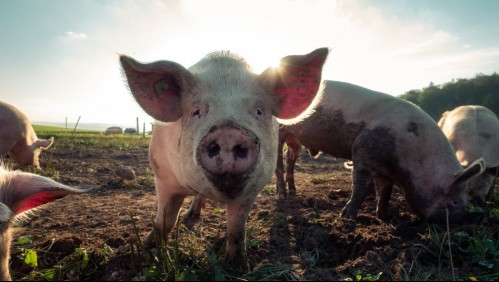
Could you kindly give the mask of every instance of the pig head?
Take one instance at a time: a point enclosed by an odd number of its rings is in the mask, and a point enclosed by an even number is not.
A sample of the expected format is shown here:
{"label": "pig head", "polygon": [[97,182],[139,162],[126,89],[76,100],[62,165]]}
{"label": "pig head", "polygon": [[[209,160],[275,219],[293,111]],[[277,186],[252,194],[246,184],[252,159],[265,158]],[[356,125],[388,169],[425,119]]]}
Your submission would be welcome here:
{"label": "pig head", "polygon": [[476,158],[484,158],[486,169],[484,173],[476,176],[471,180],[469,190],[470,195],[479,205],[483,205],[492,192],[497,174],[497,170],[499,166],[499,120],[495,114],[486,107],[475,105],[464,105],[444,113],[438,123],[438,124],[451,143],[456,153],[457,158],[463,167],[468,167]]}
{"label": "pig head", "polygon": [[[328,49],[322,48],[305,55],[294,55],[283,58],[279,68],[270,68],[259,74],[254,73],[244,59],[230,52],[216,52],[209,55],[188,69],[174,62],[164,61],[142,64],[127,56],[121,56],[120,60],[132,94],[143,109],[156,120],[149,150],[149,159],[155,175],[155,185],[159,200],[155,226],[168,235],[176,223],[185,196],[198,194],[227,204],[227,240],[226,253],[235,268],[247,269],[245,245],[245,224],[252,205],[263,186],[269,182],[276,164],[277,152],[278,124],[275,118],[288,119],[295,118],[307,110],[319,91],[322,67],[328,54]],[[152,232],[147,241],[154,237]]]}
{"label": "pig head", "polygon": [[36,168],[40,168],[39,157],[41,151],[50,148],[54,141],[53,137],[49,139],[38,139],[34,130],[27,117],[17,108],[9,104],[0,101],[0,157],[7,154],[21,167],[32,165]]}
{"label": "pig head", "polygon": [[11,171],[5,168],[3,164],[0,164],[0,280],[12,280],[9,269],[10,245],[12,237],[10,227],[16,216],[37,207],[64,197],[70,194],[82,193],[91,190],[69,187],[45,177],[30,173],[18,171]]}

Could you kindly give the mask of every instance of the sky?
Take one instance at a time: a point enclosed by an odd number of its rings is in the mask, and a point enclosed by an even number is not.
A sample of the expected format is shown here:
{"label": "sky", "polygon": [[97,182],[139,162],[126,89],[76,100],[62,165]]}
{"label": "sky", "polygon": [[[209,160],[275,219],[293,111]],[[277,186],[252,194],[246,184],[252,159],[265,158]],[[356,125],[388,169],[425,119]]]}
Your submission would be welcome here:
{"label": "sky", "polygon": [[499,71],[499,0],[485,0],[262,0],[243,1],[233,0],[188,0],[182,1],[162,0],[0,0],[0,100],[16,106],[27,115],[31,122],[75,122],[81,116],[80,123],[102,123],[135,125],[137,116],[140,122],[148,124],[153,120],[138,106],[125,83],[117,56],[123,53],[143,62],[162,60],[174,61],[188,68],[213,51],[229,50],[244,57],[257,73],[270,66],[277,66],[280,58],[294,54],[305,54],[321,47],[328,47],[331,51],[323,70],[323,79],[344,81],[397,96],[414,89],[421,89],[432,83],[437,85],[449,82],[453,79],[471,78],[479,74],[488,75]]}

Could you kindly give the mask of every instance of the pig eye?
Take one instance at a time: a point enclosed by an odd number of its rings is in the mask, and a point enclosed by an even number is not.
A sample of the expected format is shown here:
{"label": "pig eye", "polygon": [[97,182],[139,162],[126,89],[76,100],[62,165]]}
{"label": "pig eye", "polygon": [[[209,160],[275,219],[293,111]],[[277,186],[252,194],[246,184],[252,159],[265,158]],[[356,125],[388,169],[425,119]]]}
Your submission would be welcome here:
{"label": "pig eye", "polygon": [[258,118],[262,116],[263,116],[263,110],[261,108],[257,108],[255,111],[255,117]]}
{"label": "pig eye", "polygon": [[200,110],[199,108],[195,108],[197,109],[194,109],[192,113],[192,117],[198,116],[196,117],[200,118],[201,114]]}

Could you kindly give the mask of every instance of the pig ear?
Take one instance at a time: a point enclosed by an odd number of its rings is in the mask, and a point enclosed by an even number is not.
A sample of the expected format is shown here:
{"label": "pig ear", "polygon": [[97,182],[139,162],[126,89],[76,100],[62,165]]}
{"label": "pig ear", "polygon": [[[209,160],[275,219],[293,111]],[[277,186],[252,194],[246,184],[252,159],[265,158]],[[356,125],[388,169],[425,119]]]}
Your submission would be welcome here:
{"label": "pig ear", "polygon": [[463,171],[459,173],[455,176],[454,184],[453,187],[461,187],[463,183],[467,181],[471,178],[478,175],[482,174],[485,170],[486,168],[485,162],[483,158],[481,158],[475,161]]}
{"label": "pig ear", "polygon": [[29,210],[64,197],[70,194],[75,194],[89,191],[91,189],[83,189],[70,187],[46,177],[40,176],[35,174],[17,171],[12,172],[8,172],[7,181],[2,188],[3,200],[4,204],[8,206],[14,215],[16,215]]}
{"label": "pig ear", "polygon": [[447,111],[443,113],[439,121],[438,120],[438,125],[441,129],[444,124],[448,114],[451,112]]}
{"label": "pig ear", "polygon": [[38,139],[35,143],[35,147],[37,148],[41,148],[42,150],[46,150],[52,146],[54,141],[54,139],[52,136],[51,138],[47,140],[48,139]]}
{"label": "pig ear", "polygon": [[319,89],[321,82],[322,68],[330,50],[326,48],[321,48],[305,55],[293,55],[282,58],[280,64],[279,68],[275,69],[270,68],[260,75],[274,84],[274,92],[278,101],[273,113],[276,117],[283,119],[291,119],[297,117],[308,108],[314,99]]}
{"label": "pig ear", "polygon": [[130,89],[136,100],[146,113],[158,120],[166,122],[170,122],[178,120],[181,116],[181,110],[180,101],[182,92],[193,83],[194,79],[193,75],[186,69],[177,63],[168,61],[160,61],[143,65],[132,58],[122,55],[120,61]]}

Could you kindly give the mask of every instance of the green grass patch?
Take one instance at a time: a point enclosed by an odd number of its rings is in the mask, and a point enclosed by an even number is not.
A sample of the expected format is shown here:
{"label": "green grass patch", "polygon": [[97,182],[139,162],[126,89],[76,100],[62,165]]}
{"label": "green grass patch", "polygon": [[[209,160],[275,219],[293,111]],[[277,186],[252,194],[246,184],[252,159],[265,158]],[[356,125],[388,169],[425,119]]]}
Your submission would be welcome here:
{"label": "green grass patch", "polygon": [[92,147],[95,148],[109,148],[122,150],[129,149],[148,148],[150,139],[150,135],[145,136],[141,135],[115,134],[105,135],[102,131],[76,129],[75,133],[73,130],[57,127],[34,125],[35,132],[39,138],[47,139],[53,137],[54,137],[54,142],[53,147],[56,148],[60,147],[73,149],[78,148]]}

